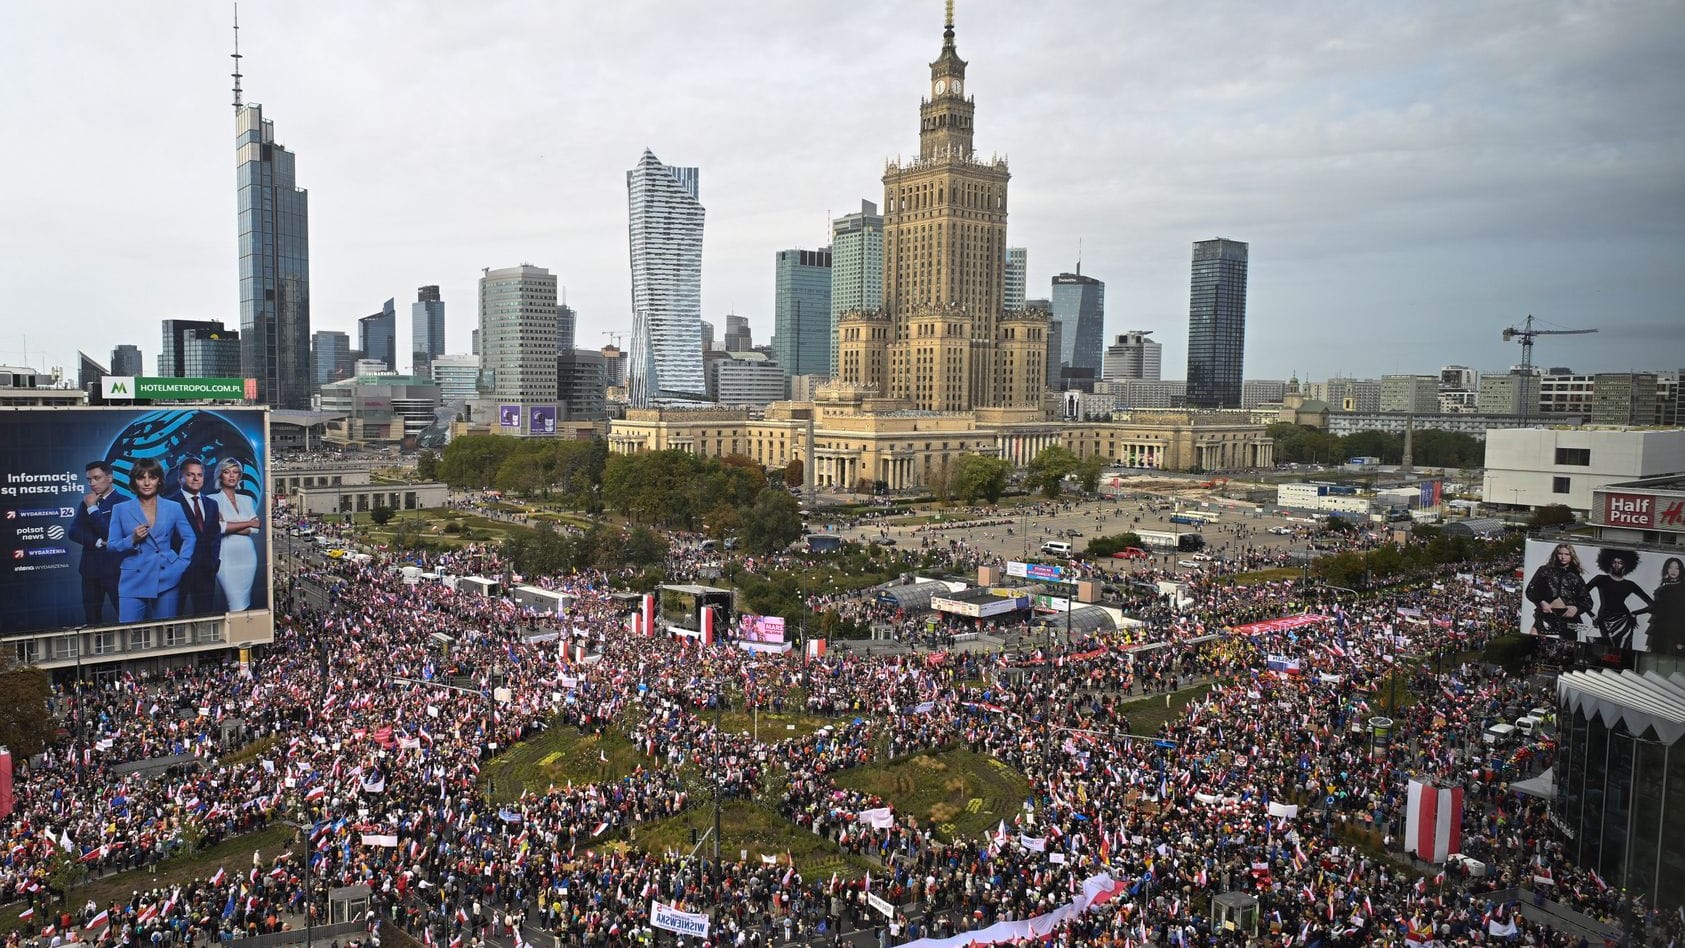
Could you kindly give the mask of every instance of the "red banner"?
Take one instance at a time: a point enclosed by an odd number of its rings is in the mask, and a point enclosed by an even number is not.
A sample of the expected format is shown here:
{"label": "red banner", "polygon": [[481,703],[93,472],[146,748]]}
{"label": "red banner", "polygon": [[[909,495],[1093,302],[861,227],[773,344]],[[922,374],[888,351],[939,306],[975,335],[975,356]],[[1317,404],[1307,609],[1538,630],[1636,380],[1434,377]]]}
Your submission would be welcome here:
{"label": "red banner", "polygon": [[1330,616],[1308,613],[1303,613],[1270,620],[1232,627],[1230,631],[1234,634],[1248,636],[1281,632],[1305,627],[1329,621]]}
{"label": "red banner", "polygon": [[14,807],[13,782],[13,761],[9,749],[0,748],[0,820],[10,816]]}

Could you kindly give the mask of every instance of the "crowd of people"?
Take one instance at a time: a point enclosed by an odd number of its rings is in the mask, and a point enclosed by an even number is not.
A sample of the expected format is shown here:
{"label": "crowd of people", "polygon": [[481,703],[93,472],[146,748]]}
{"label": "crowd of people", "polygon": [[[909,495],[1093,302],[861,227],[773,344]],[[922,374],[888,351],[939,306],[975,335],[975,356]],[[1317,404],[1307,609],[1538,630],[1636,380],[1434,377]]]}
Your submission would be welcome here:
{"label": "crowd of people", "polygon": [[[113,676],[57,692],[54,708],[72,734],[19,772],[17,805],[0,844],[0,899],[32,920],[8,945],[61,939],[186,945],[230,940],[325,918],[328,888],[366,884],[375,896],[370,926],[399,924],[427,945],[523,944],[548,934],[559,947],[650,944],[650,901],[713,915],[709,945],[828,944],[865,930],[880,945],[938,939],[1056,912],[1097,877],[1116,887],[1045,933],[1054,945],[1244,944],[1213,922],[1210,895],[1239,888],[1260,898],[1265,942],[1278,945],[1580,943],[1490,894],[1551,877],[1550,898],[1627,927],[1637,943],[1668,944],[1685,920],[1625,895],[1562,858],[1543,806],[1506,788],[1525,761],[1486,750],[1477,736],[1494,709],[1539,698],[1524,682],[1465,663],[1412,677],[1399,738],[1379,747],[1361,724],[1382,703],[1401,657],[1468,653],[1513,624],[1517,592],[1490,578],[1452,569],[1428,584],[1340,602],[1286,582],[1245,587],[1188,580],[1179,607],[1148,599],[1138,629],[1077,635],[1028,652],[781,655],[631,633],[613,573],[526,578],[573,595],[567,615],[536,617],[506,600],[456,592],[437,582],[406,582],[390,557],[302,566],[306,578],[335,590],[331,608],[299,607],[281,617],[274,646],[249,668],[222,664]],[[1032,794],[989,833],[966,837],[836,781],[849,768],[949,747],[967,747],[1023,774]],[[627,846],[640,828],[697,807],[715,791],[761,802],[871,871],[858,877],[806,878],[789,860],[725,859]],[[59,868],[69,859],[97,873],[154,865],[183,850],[243,836],[284,820],[297,827],[292,846],[190,883],[68,912]],[[632,772],[565,786],[498,787],[489,779],[495,755],[549,727],[621,736],[640,752]],[[1408,776],[1468,786],[1464,850],[1492,868],[1479,880],[1378,854],[1397,852]],[[716,705],[780,707],[832,718],[820,732],[767,742],[713,725]],[[1198,686],[1208,689],[1149,736],[1135,734],[1123,705],[1129,696]],[[476,546],[403,561],[440,574],[506,573],[495,550]],[[1290,631],[1231,636],[1222,630],[1303,610],[1323,619]],[[125,763],[182,757],[160,773],[126,770]],[[1292,656],[1294,674],[1268,671],[1265,655]]]}

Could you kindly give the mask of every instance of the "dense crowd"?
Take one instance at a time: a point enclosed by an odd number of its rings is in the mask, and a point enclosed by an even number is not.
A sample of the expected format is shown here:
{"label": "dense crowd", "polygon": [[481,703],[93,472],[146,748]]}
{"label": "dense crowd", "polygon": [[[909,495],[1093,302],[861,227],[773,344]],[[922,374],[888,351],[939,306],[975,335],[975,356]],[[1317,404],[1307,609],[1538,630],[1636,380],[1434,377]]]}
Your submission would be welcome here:
{"label": "dense crowd", "polygon": [[[1381,701],[1400,656],[1462,654],[1510,626],[1515,593],[1489,578],[1449,570],[1436,581],[1359,600],[1322,599],[1288,582],[1242,588],[1183,576],[1180,604],[1145,597],[1138,629],[1080,635],[1025,653],[833,654],[817,661],[631,634],[610,573],[527,579],[574,595],[566,617],[536,618],[510,603],[401,579],[391,559],[304,566],[305,577],[335,590],[332,609],[284,616],[274,647],[248,671],[224,664],[110,677],[57,693],[54,706],[72,734],[20,773],[18,808],[5,824],[0,900],[30,914],[40,938],[195,944],[257,934],[325,915],[326,889],[363,883],[375,893],[376,915],[432,945],[525,941],[535,930],[580,947],[649,944],[651,899],[715,915],[711,944],[823,943],[861,928],[894,945],[1048,915],[1101,873],[1118,882],[1117,896],[1057,923],[1048,935],[1058,946],[1240,943],[1212,924],[1209,895],[1237,887],[1259,896],[1272,944],[1487,944],[1513,923],[1523,944],[1575,945],[1489,894],[1554,873],[1551,896],[1663,945],[1680,934],[1681,918],[1659,913],[1562,860],[1543,808],[1506,787],[1519,768],[1547,763],[1486,752],[1477,735],[1494,710],[1539,699],[1524,682],[1465,664],[1412,679],[1400,739],[1378,749],[1361,723]],[[995,758],[1027,777],[1032,797],[984,836],[963,837],[835,781],[857,765],[958,745]],[[793,865],[640,851],[622,844],[641,827],[696,807],[713,791],[757,800],[875,869],[861,878],[804,878]],[[65,913],[54,869],[68,856],[96,873],[153,865],[184,848],[235,838],[280,820],[294,823],[314,884],[292,848],[192,883]],[[626,775],[567,787],[496,788],[482,771],[492,756],[547,727],[623,736],[641,754]],[[1482,880],[1379,858],[1362,841],[1399,836],[1407,775],[1466,784],[1465,850],[1493,868]],[[767,742],[713,726],[717,705],[781,707],[795,696],[833,725],[815,734]],[[1210,689],[1151,736],[1133,733],[1122,699],[1137,693],[1174,692],[1196,682]],[[437,573],[507,573],[494,550],[475,547],[405,560]],[[1251,637],[1218,634],[1226,628],[1303,610],[1324,615],[1314,626]],[[126,763],[183,755],[163,772],[125,771]],[[1297,674],[1267,672],[1265,654],[1292,655]],[[985,558],[956,542],[953,564]],[[869,894],[896,907],[892,920],[871,908]]]}

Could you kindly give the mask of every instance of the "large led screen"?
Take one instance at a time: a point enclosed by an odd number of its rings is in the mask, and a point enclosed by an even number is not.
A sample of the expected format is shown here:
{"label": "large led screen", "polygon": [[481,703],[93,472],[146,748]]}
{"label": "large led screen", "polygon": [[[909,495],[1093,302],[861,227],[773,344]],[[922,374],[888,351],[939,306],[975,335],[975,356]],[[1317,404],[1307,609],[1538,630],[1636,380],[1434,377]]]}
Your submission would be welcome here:
{"label": "large led screen", "polygon": [[1685,654],[1685,560],[1682,554],[1616,545],[1596,545],[1554,541],[1528,540],[1524,568],[1526,580],[1521,608],[1521,628],[1524,633],[1605,644],[1614,647],[1674,655]]}
{"label": "large led screen", "polygon": [[270,596],[266,478],[268,460],[265,411],[257,409],[135,409],[27,409],[0,413],[0,633],[11,634],[171,620],[268,608]]}

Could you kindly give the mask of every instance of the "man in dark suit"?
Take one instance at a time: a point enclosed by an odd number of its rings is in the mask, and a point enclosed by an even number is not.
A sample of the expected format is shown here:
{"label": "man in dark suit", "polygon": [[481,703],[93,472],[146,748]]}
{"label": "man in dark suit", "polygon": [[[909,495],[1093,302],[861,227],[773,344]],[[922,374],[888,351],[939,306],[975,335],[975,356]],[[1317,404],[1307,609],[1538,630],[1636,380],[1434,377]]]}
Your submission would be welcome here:
{"label": "man in dark suit", "polygon": [[108,600],[112,609],[111,622],[116,622],[118,614],[118,578],[120,555],[109,551],[106,546],[112,508],[124,499],[115,492],[111,469],[107,461],[90,461],[85,467],[85,477],[90,488],[76,509],[70,531],[70,539],[82,546],[82,558],[79,566],[85,621],[89,625],[104,624],[103,607]]}
{"label": "man in dark suit", "polygon": [[216,611],[213,601],[217,586],[216,578],[219,567],[222,526],[214,492],[205,492],[206,468],[200,459],[190,457],[182,461],[179,467],[179,492],[176,498],[186,513],[195,535],[190,564],[182,577],[179,588],[182,595],[183,615],[205,615]]}

